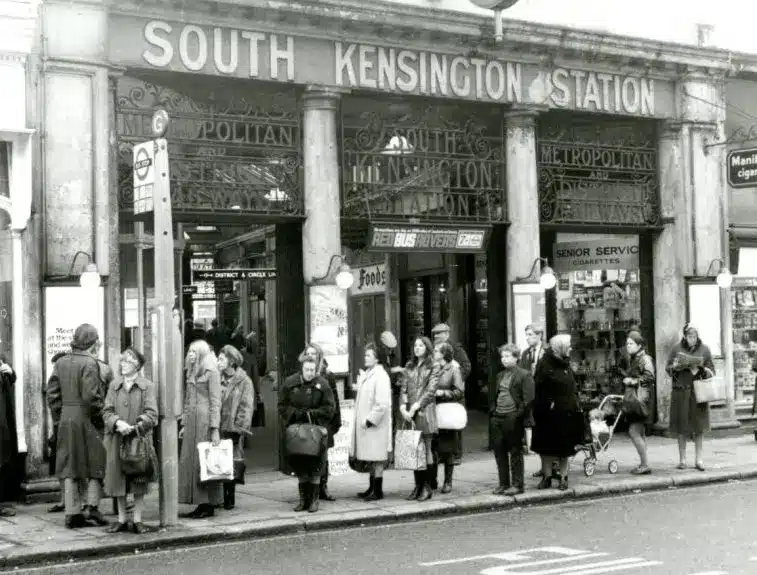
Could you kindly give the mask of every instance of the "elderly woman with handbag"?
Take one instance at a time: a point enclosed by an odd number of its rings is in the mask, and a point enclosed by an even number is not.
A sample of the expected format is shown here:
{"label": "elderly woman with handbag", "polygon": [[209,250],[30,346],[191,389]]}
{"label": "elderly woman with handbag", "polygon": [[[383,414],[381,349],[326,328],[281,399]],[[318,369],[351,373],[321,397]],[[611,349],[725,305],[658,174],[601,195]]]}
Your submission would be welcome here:
{"label": "elderly woman with handbag", "polygon": [[[106,465],[104,487],[106,495],[117,499],[118,521],[105,530],[109,533],[131,532],[139,534],[148,532],[152,529],[141,522],[144,505],[144,496],[148,493],[149,483],[157,480],[158,462],[153,447],[152,429],[158,424],[158,412],[154,383],[138,375],[144,363],[144,358],[140,352],[128,347],[120,356],[120,376],[111,383],[104,403],[103,416],[105,427],[104,445],[106,452]],[[134,497],[133,521],[127,522],[127,506],[126,497],[130,492]]]}
{"label": "elderly woman with handbag", "polygon": [[688,438],[693,438],[695,446],[695,468],[701,471],[705,470],[702,455],[704,433],[710,429],[710,415],[708,402],[698,402],[695,391],[695,387],[698,381],[714,378],[715,370],[710,349],[700,339],[698,329],[687,322],[683,329],[683,339],[672,349],[666,365],[666,371],[672,376],[672,388],[670,406],[669,431],[678,436],[679,460],[678,469],[686,469],[686,446]]}
{"label": "elderly woman with handbag", "polygon": [[218,357],[218,367],[220,372],[222,392],[220,418],[220,430],[222,439],[230,439],[234,445],[234,478],[230,481],[225,481],[223,485],[224,497],[223,509],[230,510],[235,507],[235,487],[237,483],[243,484],[245,479],[244,437],[249,434],[255,405],[255,400],[253,384],[243,367],[244,360],[240,351],[232,345],[225,345],[221,350]]}
{"label": "elderly woman with handbag", "polygon": [[184,397],[184,405],[179,436],[182,440],[179,462],[179,503],[197,505],[194,510],[180,516],[191,519],[200,519],[214,516],[216,507],[223,502],[222,484],[218,481],[201,482],[201,468],[200,455],[198,451],[198,443],[210,441],[217,447],[220,443],[220,415],[222,391],[216,356],[205,340],[196,340],[190,345],[186,358],[186,385]]}
{"label": "elderly woman with handbag", "polygon": [[310,359],[303,359],[300,372],[288,377],[281,388],[278,405],[278,412],[285,429],[285,453],[286,463],[298,478],[299,502],[294,511],[298,512],[307,511],[313,513],[319,510],[319,501],[321,476],[327,464],[328,438],[328,426],[334,415],[336,401],[328,383],[318,375],[316,362]]}
{"label": "elderly woman with handbag", "polygon": [[433,447],[439,462],[444,465],[444,482],[440,493],[451,493],[454,467],[462,462],[462,431],[467,423],[467,414],[463,403],[465,392],[465,386],[461,373],[460,367],[454,359],[454,349],[448,342],[436,344],[434,352],[434,360],[439,367],[438,380],[435,395],[438,432]]}
{"label": "elderly woman with handbag", "polygon": [[416,430],[420,431],[425,449],[427,466],[425,470],[414,471],[415,487],[406,500],[425,501],[433,497],[432,485],[435,478],[434,466],[433,442],[437,429],[435,405],[438,370],[433,361],[433,346],[428,337],[420,337],[415,340],[413,348],[413,358],[407,363],[402,376],[402,385],[400,393],[400,413],[405,422],[414,424]]}

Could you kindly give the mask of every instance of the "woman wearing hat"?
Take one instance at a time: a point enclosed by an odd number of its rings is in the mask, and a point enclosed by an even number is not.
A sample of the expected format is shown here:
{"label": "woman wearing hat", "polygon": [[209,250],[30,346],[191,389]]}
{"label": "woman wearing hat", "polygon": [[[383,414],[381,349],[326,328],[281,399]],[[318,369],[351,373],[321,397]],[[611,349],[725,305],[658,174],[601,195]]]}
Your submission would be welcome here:
{"label": "woman wearing hat", "polygon": [[702,458],[703,434],[710,429],[709,404],[697,404],[694,392],[694,381],[713,378],[715,371],[710,350],[700,339],[698,329],[687,322],[683,329],[683,338],[672,350],[666,365],[666,371],[672,376],[672,387],[669,424],[670,432],[678,436],[679,458],[678,470],[687,468],[686,455],[686,443],[689,438],[693,438],[695,446],[695,468],[701,471],[705,470]]}
{"label": "woman wearing hat", "polygon": [[644,475],[651,473],[648,463],[646,438],[645,433],[646,425],[652,423],[651,397],[654,391],[655,381],[655,372],[653,359],[646,353],[644,340],[640,332],[636,330],[632,330],[627,334],[626,343],[627,356],[622,357],[619,367],[623,376],[623,383],[626,390],[633,389],[639,401],[638,404],[624,405],[624,416],[629,425],[629,435],[640,457],[640,465],[631,471],[634,475]]}
{"label": "woman wearing hat", "polygon": [[[158,411],[154,383],[138,375],[145,361],[142,354],[132,348],[128,348],[121,353],[119,376],[110,386],[105,401],[103,412],[105,427],[104,443],[106,452],[106,466],[104,488],[106,495],[117,499],[118,521],[107,529],[108,533],[131,532],[141,534],[151,530],[142,523],[142,513],[144,505],[144,497],[148,492],[149,483],[157,479],[157,458],[152,450],[148,455],[152,458],[152,470],[144,476],[127,476],[123,473],[120,455],[122,443],[137,434],[146,437],[149,449],[153,446],[152,431],[158,422]],[[127,524],[127,496],[130,492],[134,497],[133,520]]]}
{"label": "woman wearing hat", "polygon": [[222,396],[221,402],[220,429],[222,439],[231,439],[234,444],[234,461],[241,461],[242,465],[235,465],[235,476],[233,480],[224,483],[224,509],[231,510],[235,505],[235,484],[244,484],[244,436],[248,434],[254,411],[254,391],[252,382],[244,370],[243,365],[244,360],[241,352],[231,345],[224,345],[221,350],[218,357],[218,367],[220,372]]}

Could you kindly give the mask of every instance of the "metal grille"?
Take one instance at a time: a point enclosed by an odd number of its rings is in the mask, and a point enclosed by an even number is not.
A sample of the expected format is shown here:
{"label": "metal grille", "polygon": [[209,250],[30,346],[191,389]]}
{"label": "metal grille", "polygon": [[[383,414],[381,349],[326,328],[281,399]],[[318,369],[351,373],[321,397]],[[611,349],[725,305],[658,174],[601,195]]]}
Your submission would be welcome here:
{"label": "metal grille", "polygon": [[214,84],[216,92],[201,90],[196,94],[189,88],[175,89],[131,78],[124,78],[118,83],[117,126],[119,141],[119,183],[121,208],[127,210],[133,206],[132,162],[133,144],[152,139],[150,118],[157,107],[164,107],[172,118],[166,137],[169,148],[172,207],[178,219],[195,219],[202,215],[257,216],[263,219],[272,216],[301,217],[303,213],[301,129],[295,91],[273,92],[261,86],[254,87],[249,98],[238,96],[239,85],[226,89]]}
{"label": "metal grille", "polygon": [[399,218],[421,222],[500,222],[506,219],[504,194],[505,172],[502,111],[497,107],[455,105],[451,106],[416,98],[399,100],[384,98],[353,97],[344,99],[342,106],[342,209],[344,218],[395,221]]}
{"label": "metal grille", "polygon": [[655,228],[661,224],[659,198],[656,132],[655,123],[647,122],[609,121],[597,118],[589,119],[547,116],[540,125],[537,152],[541,222],[549,224],[593,224],[611,227]]}

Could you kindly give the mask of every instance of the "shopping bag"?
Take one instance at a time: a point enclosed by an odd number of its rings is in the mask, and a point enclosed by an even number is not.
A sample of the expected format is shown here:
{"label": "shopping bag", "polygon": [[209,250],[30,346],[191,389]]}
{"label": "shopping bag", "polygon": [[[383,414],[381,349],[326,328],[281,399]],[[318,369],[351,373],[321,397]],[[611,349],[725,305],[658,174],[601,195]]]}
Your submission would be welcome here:
{"label": "shopping bag", "polygon": [[400,470],[408,470],[417,471],[427,468],[426,455],[426,450],[421,431],[415,430],[413,425],[413,429],[398,429],[395,435],[394,458],[394,468]]}
{"label": "shopping bag", "polygon": [[200,482],[221,481],[229,481],[234,479],[234,445],[231,439],[220,441],[219,445],[215,446],[210,442],[201,442],[196,445],[199,453],[200,471]]}
{"label": "shopping bag", "polygon": [[708,378],[710,379],[698,379],[693,381],[693,385],[694,393],[697,404],[702,404],[716,402],[725,402],[727,398],[727,391],[726,382],[722,379]]}
{"label": "shopping bag", "polygon": [[437,403],[435,407],[438,428],[442,430],[463,430],[467,425],[467,412],[465,408],[461,403],[455,402],[445,402],[443,403]]}
{"label": "shopping bag", "polygon": [[120,464],[122,473],[128,477],[151,477],[155,470],[153,448],[152,441],[141,433],[137,432],[134,434],[121,438],[121,443],[119,453]]}

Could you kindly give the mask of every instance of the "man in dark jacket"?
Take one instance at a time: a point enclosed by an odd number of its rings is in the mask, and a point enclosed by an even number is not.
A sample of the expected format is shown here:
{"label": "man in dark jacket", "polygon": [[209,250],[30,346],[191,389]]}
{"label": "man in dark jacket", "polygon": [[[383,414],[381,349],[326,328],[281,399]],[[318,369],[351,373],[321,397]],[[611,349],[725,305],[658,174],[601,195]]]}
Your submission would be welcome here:
{"label": "man in dark jacket", "polygon": [[[522,351],[518,364],[520,368],[528,370],[534,376],[538,364],[544,356],[545,348],[543,341],[543,329],[539,326],[535,324],[531,324],[525,327],[526,340],[528,347]],[[533,423],[533,417],[531,413],[528,413],[524,420],[525,433],[524,438],[524,449],[526,454],[530,453],[531,440]],[[536,476],[541,476],[540,471]]]}
{"label": "man in dark jacket", "polygon": [[[105,475],[105,452],[102,442],[104,391],[109,383],[108,378],[112,378],[112,371],[96,358],[100,343],[97,329],[89,324],[82,324],[75,330],[70,352],[57,359],[48,383],[47,399],[54,423],[58,431],[56,450],[56,474],[64,483],[66,528],[86,527],[90,521],[102,526],[109,524],[99,510],[101,491],[100,483]],[[81,498],[86,492],[86,505],[82,509]]]}
{"label": "man in dark jacket", "polygon": [[529,412],[534,398],[534,380],[531,374],[517,365],[521,353],[515,344],[508,344],[499,348],[500,358],[504,369],[498,374],[495,400],[491,408],[491,427],[493,448],[499,476],[499,484],[494,494],[510,496],[524,492],[524,456],[522,446],[522,440],[524,432],[523,421]]}
{"label": "man in dark jacket", "polygon": [[0,358],[0,517],[8,517],[15,516],[15,509],[11,506],[5,504],[13,468],[18,453],[16,423],[15,414],[15,391],[14,386],[16,379],[16,375],[11,366]]}

